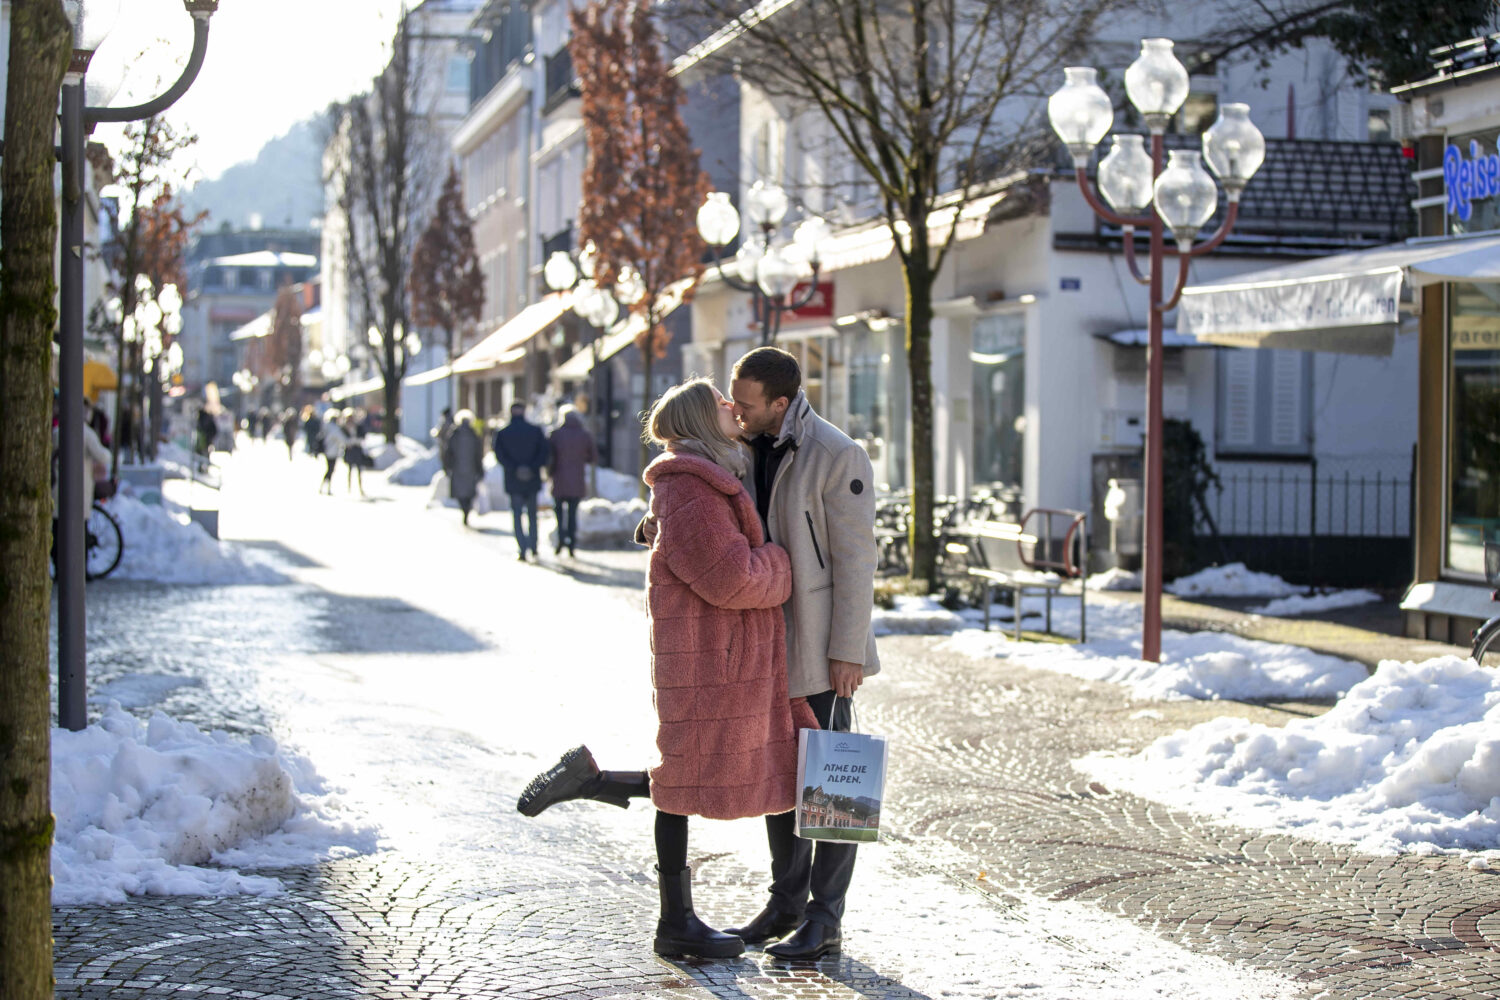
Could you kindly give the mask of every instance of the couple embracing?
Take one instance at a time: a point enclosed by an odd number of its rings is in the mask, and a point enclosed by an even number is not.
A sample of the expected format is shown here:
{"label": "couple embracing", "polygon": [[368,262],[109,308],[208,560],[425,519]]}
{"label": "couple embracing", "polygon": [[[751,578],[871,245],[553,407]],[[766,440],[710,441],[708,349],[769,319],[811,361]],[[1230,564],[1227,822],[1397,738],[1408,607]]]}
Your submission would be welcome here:
{"label": "couple embracing", "polygon": [[[751,351],[736,363],[728,401],[705,379],[692,379],[665,392],[646,418],[646,435],[665,450],[643,473],[652,490],[651,509],[637,536],[651,548],[647,587],[659,764],[648,772],[600,771],[586,747],[577,747],[528,785],[517,806],[530,817],[563,800],[591,799],[625,807],[631,798],[649,798],[657,810],[655,828],[661,906],[654,948],[659,955],[738,956],[747,944],[769,943],[766,953],[787,960],[812,960],[841,950],[840,925],[857,850],[853,844],[803,840],[794,833],[799,728],[849,729],[853,692],[879,668],[871,624],[876,556],[873,532],[875,507],[871,462],[862,448],[813,411],[801,386],[801,372],[793,355],[767,346]],[[770,851],[771,895],[763,910],[743,926],[714,931],[693,913],[686,834],[690,814],[719,820],[764,816]]]}

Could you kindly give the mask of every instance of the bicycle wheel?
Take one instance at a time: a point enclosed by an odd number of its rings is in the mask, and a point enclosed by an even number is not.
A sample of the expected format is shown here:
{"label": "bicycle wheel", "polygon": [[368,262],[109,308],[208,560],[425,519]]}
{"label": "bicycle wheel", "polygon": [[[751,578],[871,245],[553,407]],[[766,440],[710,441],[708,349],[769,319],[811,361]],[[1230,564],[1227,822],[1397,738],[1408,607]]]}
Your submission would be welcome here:
{"label": "bicycle wheel", "polygon": [[1471,649],[1471,657],[1481,666],[1500,669],[1500,616],[1490,619],[1476,631]]}
{"label": "bicycle wheel", "polygon": [[86,579],[91,580],[106,576],[118,566],[123,553],[123,537],[118,523],[106,509],[96,502],[90,510],[85,529],[86,561]]}

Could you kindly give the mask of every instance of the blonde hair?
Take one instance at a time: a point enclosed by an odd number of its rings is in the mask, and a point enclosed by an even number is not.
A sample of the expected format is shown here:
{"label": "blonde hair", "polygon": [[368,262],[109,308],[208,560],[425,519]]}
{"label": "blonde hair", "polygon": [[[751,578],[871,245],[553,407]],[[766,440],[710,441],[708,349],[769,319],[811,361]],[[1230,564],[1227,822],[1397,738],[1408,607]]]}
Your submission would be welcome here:
{"label": "blonde hair", "polygon": [[644,420],[644,439],[662,448],[695,453],[713,461],[739,476],[744,474],[747,465],[740,441],[724,434],[718,423],[719,397],[711,379],[697,377],[670,388],[657,400]]}

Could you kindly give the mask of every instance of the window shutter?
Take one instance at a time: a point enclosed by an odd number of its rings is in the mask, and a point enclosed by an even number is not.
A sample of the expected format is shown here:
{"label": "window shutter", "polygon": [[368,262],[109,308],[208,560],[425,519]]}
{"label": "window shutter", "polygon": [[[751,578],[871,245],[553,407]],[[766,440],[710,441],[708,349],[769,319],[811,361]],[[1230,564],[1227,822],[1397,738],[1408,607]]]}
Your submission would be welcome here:
{"label": "window shutter", "polygon": [[1220,398],[1222,402],[1219,442],[1221,448],[1227,450],[1252,449],[1256,443],[1256,394],[1258,350],[1232,348],[1220,350],[1221,372]]}
{"label": "window shutter", "polygon": [[1305,390],[1305,364],[1309,357],[1302,351],[1272,350],[1266,352],[1270,370],[1270,445],[1278,449],[1304,446],[1307,419]]}

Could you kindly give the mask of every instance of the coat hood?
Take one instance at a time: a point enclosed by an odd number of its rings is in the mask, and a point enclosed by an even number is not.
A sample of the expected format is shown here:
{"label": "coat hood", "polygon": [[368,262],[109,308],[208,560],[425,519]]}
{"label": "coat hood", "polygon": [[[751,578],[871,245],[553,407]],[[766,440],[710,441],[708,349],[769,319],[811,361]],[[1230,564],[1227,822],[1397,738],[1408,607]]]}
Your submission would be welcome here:
{"label": "coat hood", "polygon": [[741,481],[726,468],[706,458],[690,453],[673,451],[669,449],[652,461],[643,472],[643,478],[648,487],[655,488],[657,482],[663,478],[675,475],[691,475],[703,480],[724,494],[732,496],[740,492],[743,487]]}

